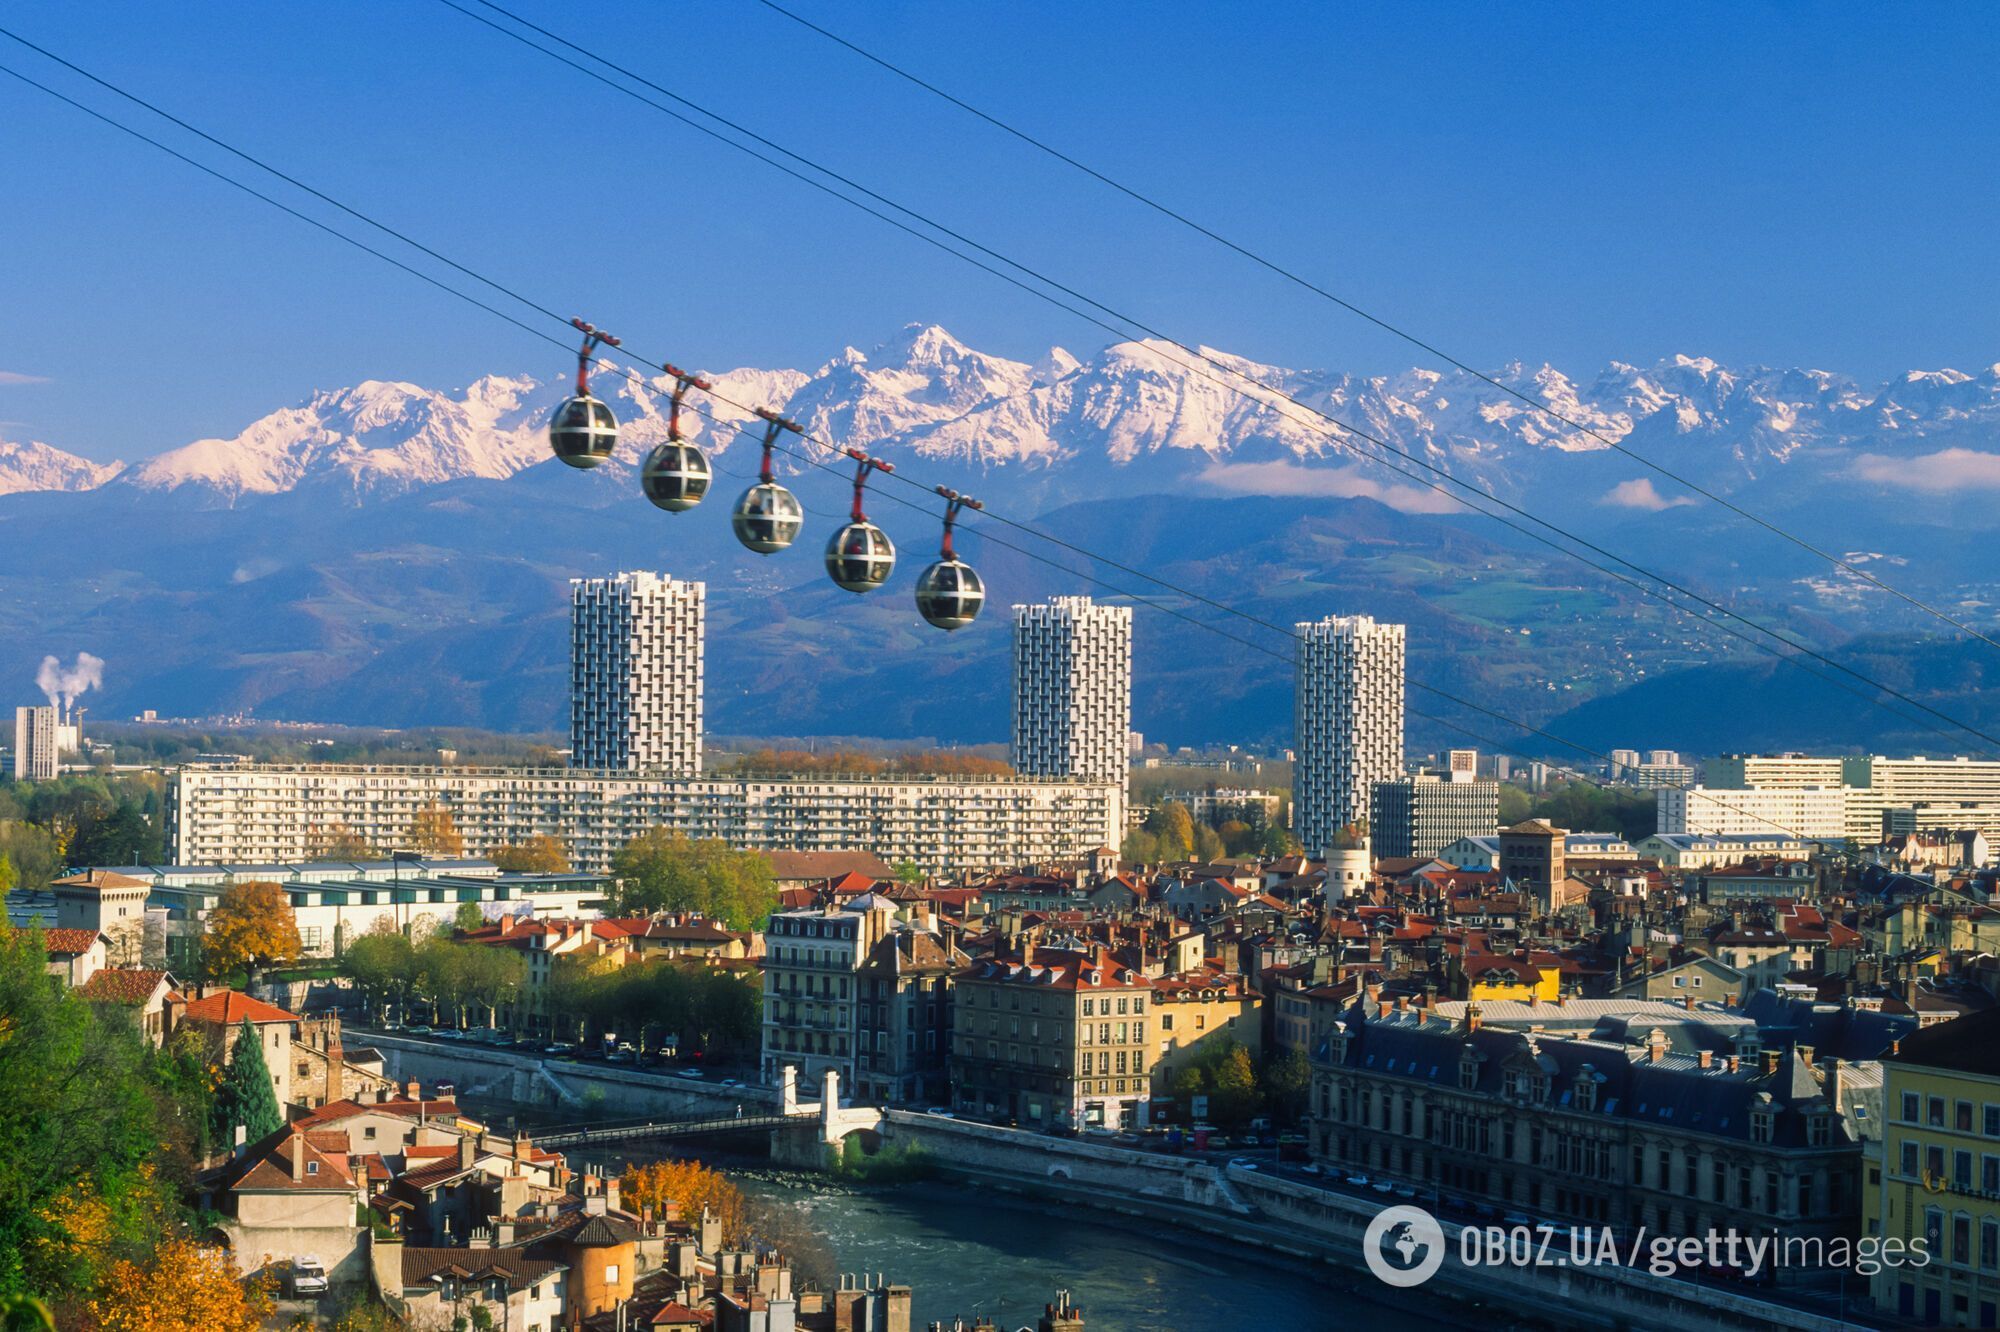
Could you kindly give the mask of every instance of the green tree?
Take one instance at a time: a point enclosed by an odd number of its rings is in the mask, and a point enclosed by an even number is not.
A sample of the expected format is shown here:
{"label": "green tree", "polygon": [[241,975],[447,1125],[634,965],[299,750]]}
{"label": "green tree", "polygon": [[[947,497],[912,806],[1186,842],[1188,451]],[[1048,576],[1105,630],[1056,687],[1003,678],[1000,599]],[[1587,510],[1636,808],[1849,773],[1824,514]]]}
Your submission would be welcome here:
{"label": "green tree", "polygon": [[0,898],[14,891],[18,883],[19,876],[10,858],[3,853],[0,853]]}
{"label": "green tree", "polygon": [[1288,1127],[1300,1123],[1304,1118],[1311,1081],[1310,1064],[1301,1052],[1292,1050],[1269,1062],[1263,1071],[1262,1081],[1265,1101],[1278,1121]]}
{"label": "green tree", "polygon": [[474,900],[460,903],[454,914],[454,925],[458,930],[469,932],[479,929],[486,923],[484,914],[479,903]]}
{"label": "green tree", "polygon": [[893,876],[896,882],[903,884],[921,884],[924,880],[925,876],[921,868],[912,860],[903,860],[894,865]]}
{"label": "green tree", "polygon": [[234,1143],[237,1126],[244,1128],[246,1142],[256,1142],[282,1128],[284,1121],[276,1097],[271,1073],[263,1053],[261,1038],[256,1028],[245,1019],[240,1025],[215,1103],[217,1139],[224,1144]]}
{"label": "green tree", "polygon": [[1261,836],[1258,850],[1266,857],[1275,858],[1297,854],[1300,848],[1299,842],[1284,828],[1274,824],[1265,829]]}
{"label": "green tree", "polygon": [[94,1289],[118,1256],[148,1249],[179,1215],[174,1186],[191,1173],[191,1163],[174,1153],[183,1139],[170,1122],[170,1103],[153,1077],[152,1056],[126,1017],[102,1014],[47,976],[45,944],[40,929],[14,930],[0,918],[0,1125],[0,1295],[74,1296]]}
{"label": "green tree", "polygon": [[759,929],[778,901],[769,861],[758,853],[736,850],[720,840],[693,840],[678,832],[656,827],[628,844],[613,858],[615,910],[622,914],[693,910],[736,929]]}
{"label": "green tree", "polygon": [[378,1014],[384,1016],[387,1003],[392,996],[405,1007],[415,972],[414,948],[406,937],[382,921],[376,929],[360,937],[347,947],[341,960],[344,972],[374,1001]]}
{"label": "green tree", "polygon": [[1239,819],[1227,819],[1215,829],[1222,842],[1225,854],[1233,856],[1249,853],[1257,849],[1258,835],[1249,823]]}
{"label": "green tree", "polygon": [[1158,839],[1151,833],[1142,828],[1134,828],[1127,832],[1123,840],[1120,851],[1121,860],[1137,863],[1150,863],[1160,860]]}
{"label": "green tree", "polygon": [[1193,856],[1200,861],[1211,863],[1221,858],[1225,853],[1224,843],[1218,833],[1208,824],[1192,824],[1194,841]]}
{"label": "green tree", "polygon": [[1509,783],[1500,785],[1498,819],[1501,827],[1511,826],[1527,819],[1533,806],[1532,796],[1523,788]]}
{"label": "green tree", "polygon": [[1221,1056],[1212,1067],[1211,1112],[1217,1122],[1232,1126],[1239,1125],[1255,1111],[1258,1093],[1256,1073],[1248,1052],[1243,1046],[1232,1041],[1222,1051]]}

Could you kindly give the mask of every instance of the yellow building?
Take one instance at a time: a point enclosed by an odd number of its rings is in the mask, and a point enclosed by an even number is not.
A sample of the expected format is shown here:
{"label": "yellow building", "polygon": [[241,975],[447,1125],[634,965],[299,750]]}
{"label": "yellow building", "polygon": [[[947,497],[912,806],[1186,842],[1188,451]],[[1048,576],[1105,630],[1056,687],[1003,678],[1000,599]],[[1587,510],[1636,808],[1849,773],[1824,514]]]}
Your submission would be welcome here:
{"label": "yellow building", "polygon": [[1543,965],[1518,954],[1502,955],[1483,953],[1469,953],[1459,961],[1455,971],[1454,997],[1473,1001],[1530,1000],[1552,1002],[1560,997],[1560,973],[1555,965]]}
{"label": "yellow building", "polygon": [[1199,1059],[1218,1042],[1236,1041],[1256,1061],[1262,1053],[1262,995],[1249,988],[1241,975],[1206,970],[1155,979],[1153,994],[1157,1048],[1152,1064],[1155,1096],[1171,1096],[1174,1075],[1180,1068]]}
{"label": "yellow building", "polygon": [[1926,1264],[1886,1265],[1871,1281],[1873,1299],[1881,1312],[1934,1325],[1992,1328],[2000,1325],[2000,1008],[1925,1028],[1904,1039],[1898,1052],[1884,1058],[1883,1145],[1880,1163],[1871,1162],[1864,1197],[1865,1232],[1906,1253],[1919,1244]]}

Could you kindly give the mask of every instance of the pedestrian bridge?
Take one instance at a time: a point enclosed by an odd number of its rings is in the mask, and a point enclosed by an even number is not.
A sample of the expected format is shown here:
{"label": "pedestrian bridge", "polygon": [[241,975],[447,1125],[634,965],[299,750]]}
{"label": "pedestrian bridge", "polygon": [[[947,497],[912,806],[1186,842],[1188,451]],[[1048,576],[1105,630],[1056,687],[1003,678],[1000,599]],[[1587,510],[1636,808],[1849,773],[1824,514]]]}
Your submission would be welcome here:
{"label": "pedestrian bridge", "polygon": [[642,1121],[564,1125],[538,1131],[533,1138],[537,1146],[558,1149],[637,1140],[669,1140],[762,1130],[774,1130],[813,1124],[819,1117],[817,1107],[806,1107],[787,1114],[762,1113],[682,1121]]}
{"label": "pedestrian bridge", "polygon": [[755,1131],[772,1131],[774,1149],[786,1160],[788,1149],[819,1165],[819,1147],[807,1147],[808,1142],[836,1147],[856,1132],[880,1133],[884,1115],[879,1107],[842,1107],[837,1072],[826,1070],[818,1103],[798,1100],[795,1071],[787,1067],[783,1072],[776,1111],[759,1106],[750,1114],[739,1105],[733,1115],[674,1120],[658,1119],[584,1123],[557,1126],[537,1133],[534,1140],[540,1146],[557,1149],[630,1141],[683,1139]]}

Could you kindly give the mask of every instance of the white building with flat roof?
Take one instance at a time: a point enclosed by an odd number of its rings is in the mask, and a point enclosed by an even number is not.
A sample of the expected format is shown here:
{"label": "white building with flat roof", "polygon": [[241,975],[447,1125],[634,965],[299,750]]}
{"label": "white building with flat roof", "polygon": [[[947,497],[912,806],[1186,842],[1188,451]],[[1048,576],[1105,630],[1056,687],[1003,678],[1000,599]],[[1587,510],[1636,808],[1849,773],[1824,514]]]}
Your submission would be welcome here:
{"label": "white building with flat roof", "polygon": [[13,778],[17,781],[49,781],[57,777],[62,727],[59,711],[54,705],[17,706],[12,761]]}
{"label": "white building with flat roof", "polygon": [[1118,847],[1125,831],[1124,806],[1130,768],[1132,608],[1097,604],[1086,596],[1061,596],[1042,603],[1013,606],[1011,763],[1022,776],[1115,784],[1118,801],[1108,812],[1099,844]]}
{"label": "white building with flat roof", "polygon": [[1111,782],[1000,777],[733,776],[700,778],[572,769],[298,764],[182,767],[169,788],[168,824],[176,860],[193,864],[308,860],[333,830],[347,833],[384,852],[411,845],[418,812],[434,808],[449,814],[469,853],[483,854],[542,835],[558,840],[579,872],[605,874],[619,849],[656,826],[755,850],[869,851],[891,864],[908,860],[934,875],[978,871],[1082,855],[1104,843],[1108,821],[1122,805],[1122,788]]}
{"label": "white building with flat roof", "polygon": [[1378,623],[1368,616],[1332,616],[1296,626],[1299,636],[1295,683],[1294,832],[1309,855],[1320,855],[1336,831],[1347,824],[1367,821],[1375,785],[1403,778],[1405,699],[1405,626]]}
{"label": "white building with flat roof", "polygon": [[1848,792],[1841,787],[1784,789],[1693,787],[1660,788],[1656,793],[1657,829],[1661,834],[1748,835],[1781,835],[1803,840],[1839,843],[1847,836]]}
{"label": "white building with flat roof", "polygon": [[705,585],[641,571],[571,581],[571,764],[577,768],[650,772],[692,777],[700,772],[703,740],[703,649]]}

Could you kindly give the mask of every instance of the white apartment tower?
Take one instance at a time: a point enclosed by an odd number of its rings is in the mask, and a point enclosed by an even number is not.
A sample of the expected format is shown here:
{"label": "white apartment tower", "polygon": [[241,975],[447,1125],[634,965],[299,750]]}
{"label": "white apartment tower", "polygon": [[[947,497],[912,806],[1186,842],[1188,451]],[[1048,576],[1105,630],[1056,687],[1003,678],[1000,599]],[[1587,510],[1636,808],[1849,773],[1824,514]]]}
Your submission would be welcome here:
{"label": "white apartment tower", "polygon": [[17,706],[13,756],[13,778],[17,781],[47,781],[56,779],[63,726],[56,706]]}
{"label": "white apartment tower", "polygon": [[1088,596],[1064,596],[1043,603],[1014,606],[1011,757],[1016,770],[1024,776],[1115,783],[1118,793],[1104,837],[1105,844],[1116,848],[1124,835],[1124,810],[1130,763],[1132,613],[1130,607],[1097,605]]}
{"label": "white apartment tower", "polygon": [[1293,802],[1293,830],[1308,855],[1320,855],[1341,827],[1368,819],[1374,784],[1399,781],[1403,776],[1406,626],[1378,623],[1368,616],[1333,616],[1296,626],[1300,640],[1295,683],[1295,756]]}
{"label": "white apartment tower", "polygon": [[571,767],[693,776],[700,773],[703,738],[703,638],[705,586],[643,571],[572,581]]}

